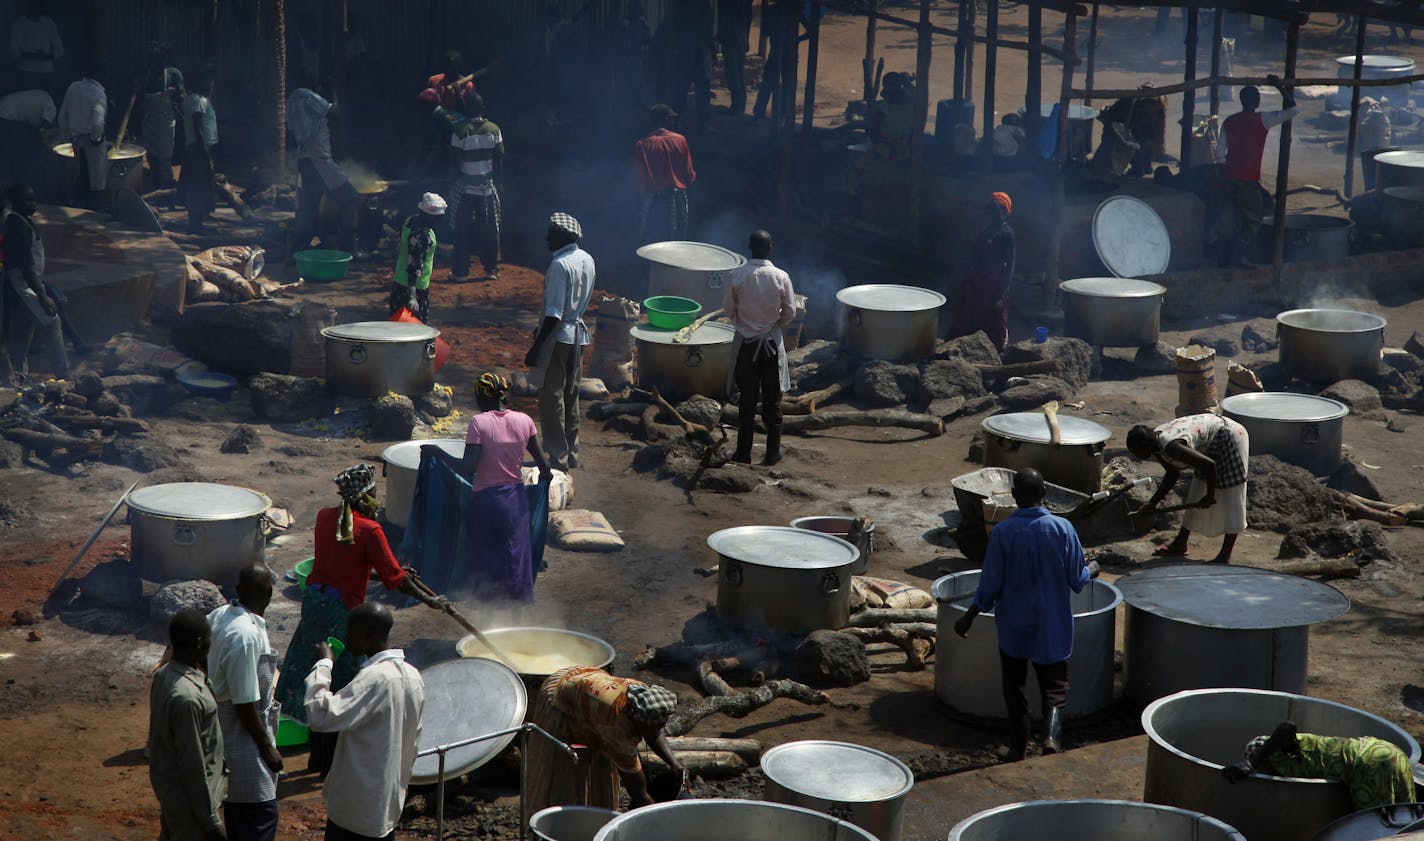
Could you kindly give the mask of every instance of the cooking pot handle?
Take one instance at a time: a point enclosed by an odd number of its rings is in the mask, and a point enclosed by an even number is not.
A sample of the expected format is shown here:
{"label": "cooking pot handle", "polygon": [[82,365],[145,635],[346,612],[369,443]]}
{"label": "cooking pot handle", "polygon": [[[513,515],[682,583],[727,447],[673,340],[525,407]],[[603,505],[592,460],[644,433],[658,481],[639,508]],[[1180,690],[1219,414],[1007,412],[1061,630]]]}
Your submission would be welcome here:
{"label": "cooking pot handle", "polygon": [[822,590],[827,596],[839,592],[841,585],[841,580],[839,575],[832,571],[827,571],[822,578]]}
{"label": "cooking pot handle", "polygon": [[1000,436],[996,436],[995,440],[998,446],[1005,451],[1012,452],[1016,451],[1022,443],[1020,440]]}
{"label": "cooking pot handle", "polygon": [[351,363],[356,364],[364,364],[367,359],[367,351],[364,344],[353,344],[348,353],[348,357]]}
{"label": "cooking pot handle", "polygon": [[428,341],[425,347],[425,357],[428,359],[434,359],[436,355],[436,346],[434,341]]}
{"label": "cooking pot handle", "polygon": [[1095,457],[1103,453],[1105,449],[1105,441],[1103,442],[1097,442],[1088,445],[1088,449],[1091,456]]}
{"label": "cooking pot handle", "polygon": [[863,314],[859,308],[851,307],[847,313],[847,320],[850,326],[855,327],[861,326],[863,319]]}
{"label": "cooking pot handle", "polygon": [[699,348],[690,348],[686,351],[685,364],[688,367],[698,367],[702,365],[704,360],[703,351]]}
{"label": "cooking pot handle", "polygon": [[733,586],[740,586],[743,580],[743,573],[740,564],[734,561],[725,559],[722,561],[724,574],[729,584]]}
{"label": "cooking pot handle", "polygon": [[849,804],[833,802],[827,809],[827,813],[833,817],[843,821],[850,821],[853,814],[852,808]]}
{"label": "cooking pot handle", "polygon": [[1318,423],[1306,423],[1301,427],[1300,439],[1303,444],[1311,445],[1319,443],[1321,437],[1320,432],[1320,427]]}
{"label": "cooking pot handle", "polygon": [[196,532],[191,526],[181,524],[174,527],[172,537],[173,542],[177,545],[184,546],[192,546],[196,541]]}

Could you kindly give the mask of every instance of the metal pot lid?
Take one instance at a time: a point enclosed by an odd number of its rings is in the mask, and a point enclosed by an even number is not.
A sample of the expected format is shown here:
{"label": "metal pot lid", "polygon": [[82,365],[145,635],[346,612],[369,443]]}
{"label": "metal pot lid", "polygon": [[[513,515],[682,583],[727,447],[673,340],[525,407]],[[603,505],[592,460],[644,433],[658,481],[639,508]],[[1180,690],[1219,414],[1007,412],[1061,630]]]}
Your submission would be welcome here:
{"label": "metal pot lid", "polygon": [[1121,277],[1102,278],[1093,277],[1067,280],[1060,283],[1059,288],[1066,292],[1092,297],[1113,298],[1140,298],[1165,295],[1166,287],[1154,282]]}
{"label": "metal pot lid", "polygon": [[1418,168],[1424,167],[1424,151],[1398,150],[1376,154],[1374,160],[1379,165]]}
{"label": "metal pot lid", "polygon": [[271,507],[271,500],[265,494],[242,487],[207,482],[181,482],[155,485],[136,490],[127,497],[126,503],[130,509],[149,515],[192,520],[220,520],[239,519],[262,514]]}
{"label": "metal pot lid", "polygon": [[674,339],[682,330],[665,330],[638,324],[629,330],[634,339],[660,345],[684,345],[688,346],[705,345],[718,345],[732,342],[735,337],[735,328],[727,324],[721,323],[705,322],[691,332],[685,342],[675,342]]}
{"label": "metal pot lid", "polygon": [[436,329],[419,323],[381,321],[369,321],[337,325],[321,329],[322,335],[328,338],[369,342],[400,342],[429,341],[439,336],[440,332]]}
{"label": "metal pot lid", "polygon": [[1386,197],[1412,203],[1424,203],[1424,187],[1416,186],[1395,186],[1386,188],[1382,191]]}
{"label": "metal pot lid", "polygon": [[438,445],[446,452],[458,459],[463,457],[466,442],[461,439],[427,439],[401,442],[390,446],[381,453],[383,461],[392,466],[418,471],[420,459],[420,449],[423,445],[430,444]]}
{"label": "metal pot lid", "polygon": [[[1411,68],[1415,65],[1414,60],[1405,57],[1380,54],[1367,54],[1363,56],[1362,66],[1368,68],[1379,70],[1393,70],[1402,71]],[[1353,68],[1356,58],[1352,54],[1336,58],[1337,64]]]}
{"label": "metal pot lid", "polygon": [[1095,211],[1092,224],[1092,237],[1095,249],[1104,266],[1116,276],[1133,278],[1164,273],[1169,263],[1171,255],[1171,239],[1165,223],[1150,205],[1136,198],[1118,195],[1104,200]]}
{"label": "metal pot lid", "polygon": [[899,760],[885,753],[859,745],[835,741],[809,740],[786,743],[767,750],[762,756],[760,767],[767,778],[792,791],[808,796],[836,802],[878,802],[900,797],[912,788],[914,780],[912,771]]}
{"label": "metal pot lid", "polygon": [[1238,394],[1224,398],[1220,404],[1222,412],[1235,417],[1275,421],[1302,422],[1321,422],[1339,419],[1350,413],[1349,407],[1341,402],[1320,396],[1279,392],[1263,392]]}
{"label": "metal pot lid", "polygon": [[891,284],[864,284],[841,289],[836,294],[837,300],[847,306],[865,310],[895,312],[912,312],[935,309],[945,304],[947,299],[943,294],[932,290],[911,286]]}
{"label": "metal pot lid", "polygon": [[[440,662],[422,670],[425,698],[417,750],[424,751],[440,745],[520,726],[524,720],[527,704],[526,690],[522,679],[507,667],[495,661],[479,658],[460,658]],[[453,778],[480,767],[501,752],[518,734],[510,734],[452,750],[446,754],[445,779]],[[439,782],[439,756],[432,755],[415,759],[410,782],[413,786]]]}
{"label": "metal pot lid", "polygon": [[[146,154],[146,149],[136,144],[125,143],[119,146],[109,148],[106,156],[108,160],[123,160],[141,158]],[[53,153],[66,157],[74,157],[73,145],[69,143],[62,143],[53,147]]]}
{"label": "metal pot lid", "polygon": [[1315,835],[1312,841],[1372,841],[1423,828],[1414,826],[1415,822],[1424,821],[1424,803],[1407,803],[1373,807],[1351,813],[1328,824]]}
{"label": "metal pot lid", "polygon": [[[1051,432],[1046,415],[1042,412],[1019,412],[991,416],[982,421],[982,428],[988,433],[1018,441],[1047,444],[1051,442]],[[1076,445],[1103,443],[1111,437],[1111,431],[1096,422],[1059,413],[1060,444]]]}
{"label": "metal pot lid", "polygon": [[1350,610],[1350,600],[1333,587],[1307,579],[1256,568],[1210,564],[1174,564],[1134,572],[1119,578],[1116,585],[1129,605],[1162,618],[1204,627],[1234,630],[1259,630],[1305,626],[1334,618]]}
{"label": "metal pot lid", "polygon": [[715,532],[706,538],[708,546],[720,555],[752,565],[786,569],[832,569],[852,564],[860,557],[858,548],[846,541],[827,534],[784,526],[739,526]]}
{"label": "metal pot lid", "polygon": [[1327,332],[1355,333],[1382,330],[1387,324],[1387,320],[1380,315],[1345,309],[1311,308],[1281,312],[1275,317],[1279,324],[1300,329]]}
{"label": "metal pot lid", "polygon": [[726,248],[706,243],[687,241],[665,241],[644,245],[636,250],[636,255],[654,263],[692,271],[717,272],[732,270],[746,264],[746,258]]}

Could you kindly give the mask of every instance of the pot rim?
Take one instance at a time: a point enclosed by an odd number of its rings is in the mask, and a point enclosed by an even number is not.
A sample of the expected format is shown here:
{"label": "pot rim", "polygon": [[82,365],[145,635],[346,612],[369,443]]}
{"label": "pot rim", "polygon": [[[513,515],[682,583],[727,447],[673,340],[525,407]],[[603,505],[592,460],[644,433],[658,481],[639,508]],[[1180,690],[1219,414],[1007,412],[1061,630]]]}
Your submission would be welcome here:
{"label": "pot rim", "polygon": [[[1278,325],[1304,331],[1335,334],[1360,334],[1381,331],[1388,325],[1387,319],[1380,315],[1357,310],[1338,308],[1319,307],[1321,308],[1301,308],[1279,312],[1275,319]],[[1368,327],[1342,329],[1308,326],[1291,323],[1290,318],[1308,313],[1325,313],[1349,316],[1357,316],[1379,322]]]}
{"label": "pot rim", "polygon": [[[906,764],[890,754],[860,744],[831,740],[799,740],[781,744],[766,750],[761,757],[760,766],[766,778],[789,791],[802,796],[830,802],[853,803],[886,803],[900,799],[912,790],[914,783],[914,774]],[[905,780],[903,787],[892,794],[857,799],[841,796],[829,797],[820,793],[806,791],[777,776],[775,766],[768,767],[766,760],[775,758],[779,754],[815,748],[828,748],[857,751],[869,754],[900,772]]]}
{"label": "pot rim", "polygon": [[[1221,412],[1238,419],[1295,424],[1300,423],[1320,423],[1338,420],[1350,414],[1350,409],[1346,404],[1326,397],[1288,392],[1254,392],[1233,395],[1223,398],[1220,403]],[[1264,414],[1262,409],[1254,409],[1253,405],[1274,401],[1297,402],[1302,405],[1313,404],[1322,406],[1321,415],[1313,417],[1286,417]],[[1330,410],[1325,410],[1327,404]]]}
{"label": "pot rim", "polygon": [[[125,499],[125,504],[130,510],[145,515],[175,521],[198,522],[218,522],[243,520],[264,515],[272,506],[272,499],[262,492],[240,486],[209,482],[177,482],[152,485],[137,490]],[[250,510],[244,507],[241,511],[210,515],[196,515],[189,513],[176,513],[155,508],[144,502],[144,491],[175,486],[191,486],[185,490],[192,492],[205,492],[214,493],[213,488],[220,488],[234,496],[239,494],[231,492],[244,492],[255,497],[254,503],[260,502],[262,507]]]}
{"label": "pot rim", "polygon": [[710,321],[704,323],[688,334],[687,341],[680,343],[674,342],[674,338],[681,330],[665,330],[642,324],[635,325],[629,329],[630,334],[637,342],[652,345],[676,348],[713,346],[731,343],[736,337],[736,330],[732,325]]}
{"label": "pot rim", "polygon": [[[1059,283],[1059,289],[1067,293],[1086,297],[1102,299],[1136,299],[1160,297],[1166,294],[1167,288],[1161,284],[1150,281],[1130,278],[1108,277],[1085,277],[1066,280]],[[1107,287],[1119,287],[1120,291],[1109,291]]]}
{"label": "pot rim", "polygon": [[1208,824],[1222,831],[1226,838],[1246,840],[1240,832],[1220,819],[1192,810],[1166,805],[1132,801],[1089,798],[1084,799],[1023,801],[995,807],[978,812],[956,823],[949,832],[948,841],[960,841],[964,834],[977,823],[1004,812],[1027,809],[1048,811],[1068,809],[1084,806],[1107,806],[1179,814],[1198,823]]}
{"label": "pot rim", "polygon": [[[746,264],[746,258],[730,249],[708,243],[684,240],[668,240],[644,245],[635,250],[635,255],[652,263],[676,269],[697,272],[725,272],[733,270]],[[684,260],[684,264],[671,261],[673,257],[664,252],[691,252],[701,251],[701,256],[708,258],[708,262],[699,265],[695,259]],[[683,253],[683,257],[692,257],[695,255]],[[712,258],[720,258],[714,263]]]}
{"label": "pot rim", "polygon": [[[828,534],[787,526],[744,525],[721,529],[707,536],[706,544],[720,556],[752,567],[800,572],[808,571],[819,572],[851,567],[859,560],[860,554],[858,547],[841,538]],[[837,559],[796,558],[784,557],[779,559],[762,556],[741,557],[729,551],[725,544],[735,535],[747,533],[751,531],[762,532],[767,539],[774,536],[801,541],[808,547],[819,541],[823,542],[826,554],[835,551],[844,557]]]}
{"label": "pot rim", "polygon": [[[947,599],[941,592],[953,579],[971,574],[977,576],[982,573],[978,568],[949,574],[936,579],[931,586],[931,594],[939,608],[947,607],[963,612],[967,611],[970,597],[974,594],[968,593]],[[1122,591],[1112,583],[1098,578],[1091,579],[1085,587],[1093,587],[1100,585],[1107,588],[1113,596],[1111,603],[1094,609],[1073,614],[1074,620],[1090,618],[1114,611],[1124,602]],[[981,615],[992,617],[996,615],[992,610]]]}
{"label": "pot rim", "polygon": [[[371,344],[410,344],[427,342],[437,338],[441,335],[438,329],[422,324],[413,324],[406,322],[376,321],[363,321],[346,323],[322,328],[321,335],[329,341],[361,342]],[[351,335],[353,328],[362,328],[374,334],[369,336]],[[345,336],[341,331],[349,331]]]}
{"label": "pot rim", "polygon": [[[420,447],[426,444],[437,444],[453,455],[461,455],[467,443],[464,439],[416,439],[395,443],[382,450],[382,460],[387,466],[415,470],[419,469]],[[458,445],[458,453],[454,447],[445,445]],[[413,454],[413,458],[406,457]]]}
{"label": "pot rim", "polygon": [[[842,288],[836,292],[836,300],[847,307],[870,312],[891,313],[920,313],[936,311],[947,302],[946,296],[934,290],[901,284],[860,284]],[[919,301],[906,300],[888,305],[869,306],[865,303],[857,303],[856,298],[875,294],[877,292],[896,292],[906,299],[919,298]]]}
{"label": "pot rim", "polygon": [[[1071,447],[1104,443],[1113,436],[1110,429],[1089,419],[1059,413],[1060,441],[1057,445],[1052,444],[1047,420],[1042,412],[1009,412],[987,416],[980,424],[985,433],[1027,444],[1039,444],[1048,446]],[[1002,419],[1016,418],[1021,416],[1041,419],[1043,423],[1042,437],[1029,437],[1029,433],[1013,431],[1005,428]]]}
{"label": "pot rim", "polygon": [[736,807],[764,810],[799,813],[812,816],[819,822],[826,822],[828,831],[825,838],[834,839],[837,832],[845,832],[863,841],[879,841],[872,833],[851,822],[808,808],[758,800],[710,798],[697,798],[654,804],[623,813],[601,829],[592,841],[607,841],[618,837],[619,823],[637,819],[650,819],[656,823],[662,812],[673,812],[678,810],[709,811],[701,807],[711,807],[710,811],[718,811]]}
{"label": "pot rim", "polygon": [[[537,626],[508,626],[497,628],[490,628],[482,633],[491,638],[502,635],[508,635],[512,632],[534,632],[560,634],[579,638],[587,642],[594,643],[605,655],[603,662],[587,664],[603,669],[610,665],[616,656],[616,649],[605,640],[587,633],[564,628]],[[477,639],[471,634],[463,637],[456,642],[456,651],[460,658],[486,659],[504,665],[496,658],[477,655],[466,655],[460,652],[461,645],[467,641]],[[547,677],[549,674],[521,673],[521,677]]]}

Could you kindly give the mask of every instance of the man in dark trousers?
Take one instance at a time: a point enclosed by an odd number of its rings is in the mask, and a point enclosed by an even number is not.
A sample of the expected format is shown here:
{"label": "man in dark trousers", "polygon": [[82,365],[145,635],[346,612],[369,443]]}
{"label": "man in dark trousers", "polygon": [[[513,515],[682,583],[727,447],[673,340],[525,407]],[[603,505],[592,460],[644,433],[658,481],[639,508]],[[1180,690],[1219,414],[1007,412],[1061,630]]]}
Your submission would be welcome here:
{"label": "man in dark trousers", "polygon": [[177,613],[168,625],[173,658],[154,674],[150,696],[150,723],[148,741],[149,777],[160,807],[160,841],[225,841],[226,836],[218,807],[226,798],[227,786],[223,739],[218,719],[218,707],[209,682],[203,671],[213,636],[204,614],[190,608]]}
{"label": "man in dark trousers", "polygon": [[550,465],[555,469],[567,471],[579,466],[579,381],[582,375],[583,348],[589,344],[589,334],[583,318],[590,301],[596,278],[595,262],[591,255],[579,247],[582,231],[579,222],[569,214],[558,212],[551,216],[545,241],[553,257],[544,279],[543,316],[525,360],[534,379],[540,383],[538,396],[541,433]]}
{"label": "man in dark trousers", "polygon": [[993,527],[974,600],[953,628],[960,637],[967,637],[975,618],[982,612],[994,613],[1001,658],[1002,688],[1009,718],[1009,744],[999,752],[1004,761],[1021,761],[1026,755],[1032,722],[1024,692],[1029,662],[1033,665],[1040,689],[1044,720],[1043,753],[1061,752],[1062,711],[1066,705],[1069,688],[1067,661],[1073,649],[1073,613],[1070,596],[1080,591],[1097,572],[1096,562],[1087,563],[1075,528],[1066,520],[1050,513],[1043,505],[1045,483],[1040,471],[1027,467],[1016,472],[1011,490],[1019,511]]}
{"label": "man in dark trousers", "polygon": [[1240,92],[1241,111],[1226,118],[1223,123],[1216,151],[1217,162],[1224,165],[1224,182],[1237,211],[1236,234],[1225,257],[1225,264],[1233,266],[1249,265],[1247,254],[1260,229],[1265,210],[1265,194],[1260,184],[1262,158],[1269,130],[1292,119],[1300,113],[1292,93],[1285,88],[1277,76],[1268,74],[1267,78],[1283,98],[1283,110],[1259,112],[1260,92],[1255,86],[1244,86]]}
{"label": "man in dark trousers", "polygon": [[36,333],[43,339],[50,359],[49,372],[57,379],[68,377],[69,367],[63,339],[62,303],[56,298],[57,293],[43,282],[45,267],[45,250],[33,217],[37,210],[34,190],[25,184],[14,184],[7,193],[12,212],[6,216],[3,229],[3,255],[4,269],[3,286],[0,290],[0,310],[4,317],[5,357],[0,368],[0,379],[11,380],[16,370],[22,377],[29,374],[28,358]]}
{"label": "man in dark trousers", "polygon": [[723,309],[736,330],[734,380],[739,396],[739,422],[737,444],[732,460],[750,464],[755,430],[755,415],[759,404],[767,431],[766,452],[762,464],[770,467],[782,459],[780,443],[782,417],[781,400],[783,392],[789,388],[789,373],[782,329],[796,317],[797,309],[794,292],[789,275],[771,263],[772,237],[766,230],[756,230],[750,236],[748,245],[753,258],[731,273],[724,292]]}
{"label": "man in dark trousers", "polygon": [[747,103],[745,75],[745,60],[750,44],[750,31],[753,9],[753,0],[718,0],[716,40],[721,51],[724,68],[724,80],[730,95],[730,112],[739,116],[745,112]]}

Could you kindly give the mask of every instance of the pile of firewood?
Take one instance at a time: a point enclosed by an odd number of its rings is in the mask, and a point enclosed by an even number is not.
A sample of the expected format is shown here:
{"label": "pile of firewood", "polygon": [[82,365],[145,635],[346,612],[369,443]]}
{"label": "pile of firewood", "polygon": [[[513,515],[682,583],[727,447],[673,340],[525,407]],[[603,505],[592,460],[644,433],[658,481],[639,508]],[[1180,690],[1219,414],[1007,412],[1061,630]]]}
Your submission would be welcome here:
{"label": "pile of firewood", "polygon": [[25,457],[36,456],[53,468],[62,468],[77,463],[101,458],[107,445],[117,437],[147,433],[149,427],[144,421],[130,416],[131,412],[115,395],[113,391],[140,384],[136,380],[161,379],[144,375],[122,375],[102,378],[92,375],[75,381],[55,380],[21,389],[10,404],[0,410],[0,438],[18,444],[25,450]]}

